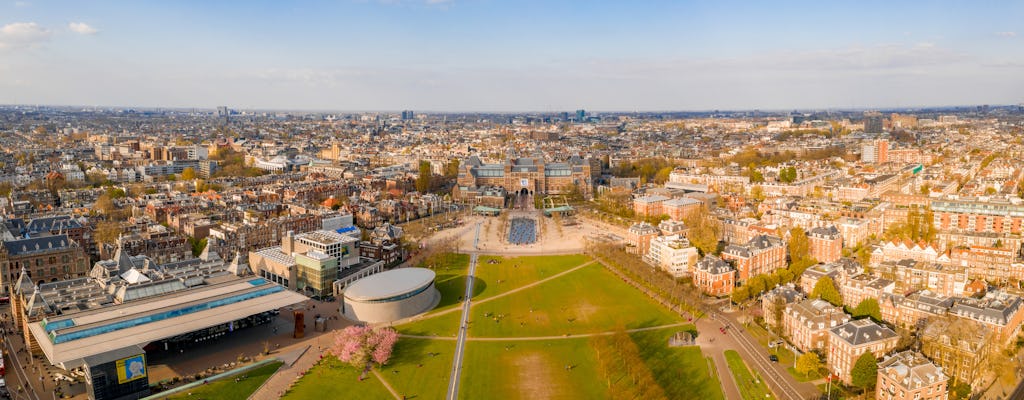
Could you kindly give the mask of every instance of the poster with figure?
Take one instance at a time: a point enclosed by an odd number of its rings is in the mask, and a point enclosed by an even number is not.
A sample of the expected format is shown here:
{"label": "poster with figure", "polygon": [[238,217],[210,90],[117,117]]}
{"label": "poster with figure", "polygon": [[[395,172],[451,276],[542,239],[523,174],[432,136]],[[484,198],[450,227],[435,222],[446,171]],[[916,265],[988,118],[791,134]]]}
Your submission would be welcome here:
{"label": "poster with figure", "polygon": [[525,178],[521,178],[520,181],[521,187],[526,188],[529,186],[529,179]]}
{"label": "poster with figure", "polygon": [[116,361],[116,368],[119,384],[123,384],[129,382],[139,379],[145,378],[147,375],[147,368],[144,353]]}

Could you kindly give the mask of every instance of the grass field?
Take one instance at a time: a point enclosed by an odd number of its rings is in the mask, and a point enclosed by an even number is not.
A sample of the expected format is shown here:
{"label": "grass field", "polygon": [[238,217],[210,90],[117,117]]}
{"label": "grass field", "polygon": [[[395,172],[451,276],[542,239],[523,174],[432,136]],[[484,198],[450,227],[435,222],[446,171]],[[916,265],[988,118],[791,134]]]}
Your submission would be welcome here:
{"label": "grass field", "polygon": [[620,327],[628,329],[657,326],[682,322],[682,318],[657,304],[652,300],[621,281],[598,264],[593,264],[579,270],[514,294],[474,305],[470,319],[470,337],[517,337],[570,335],[612,331]]}
{"label": "grass field", "polygon": [[[588,262],[592,259],[584,255],[566,255],[562,256],[524,256],[518,257],[480,256],[475,275],[488,284],[482,292],[475,296],[474,301],[497,295],[508,291],[540,280]],[[490,264],[493,259],[498,264]]]}
{"label": "grass field", "polygon": [[[361,371],[330,356],[325,358],[307,372],[290,391],[286,393],[283,399],[296,400],[318,400],[329,399],[366,400],[376,400],[393,398],[381,382],[371,375],[362,381],[358,379]],[[231,399],[242,399],[247,397],[235,397]]]}
{"label": "grass field", "polygon": [[396,345],[393,358],[380,371],[384,379],[399,393],[415,399],[440,399],[444,397],[449,379],[456,341],[407,338],[401,338]]}
{"label": "grass field", "polygon": [[167,397],[167,399],[187,399],[226,400],[243,399],[248,397],[278,370],[283,362],[272,362],[240,374],[246,377],[237,382],[234,376],[221,379],[202,386],[197,387],[182,393]]}
{"label": "grass field", "polygon": [[672,399],[695,399],[710,400],[725,399],[714,371],[710,371],[706,360],[699,347],[691,346],[671,348],[667,346],[668,339],[678,331],[694,329],[692,326],[678,327],[631,333],[630,336],[639,348],[645,363],[652,372],[657,382],[664,390],[667,396]]}
{"label": "grass field", "polygon": [[459,303],[458,298],[464,294],[470,256],[463,254],[452,254],[447,262],[436,265],[434,270],[436,274],[435,285],[441,294],[441,299],[434,311],[438,311],[454,307]]}
{"label": "grass field", "polygon": [[728,350],[724,353],[729,368],[739,389],[741,396],[746,400],[772,399],[775,398],[764,382],[753,375],[747,367],[738,352],[734,350]]}
{"label": "grass field", "polygon": [[[598,368],[590,339],[573,335],[682,323],[683,319],[624,283],[598,264],[589,265],[560,277],[514,293],[510,292],[590,261],[586,256],[566,256],[501,258],[481,256],[477,269],[476,291],[459,394],[462,399],[608,399],[607,383]],[[443,315],[431,317],[436,309],[419,320],[396,327],[404,334],[445,337],[441,339],[400,338],[390,363],[379,370],[381,375],[398,393],[412,399],[440,399],[446,391],[456,342],[450,339],[457,331],[462,311],[453,309],[464,290],[465,265],[438,271],[438,286],[444,298],[440,311]],[[641,350],[641,358],[670,399],[718,400],[724,398],[699,347],[668,348],[667,337],[690,326],[679,326],[629,334]],[[289,398],[341,398],[358,400],[390,397],[375,377],[356,384],[359,390],[346,389],[349,381],[356,382],[359,370],[335,362],[314,368]],[[560,336],[544,340],[515,340],[529,336]],[[478,340],[474,338],[497,338],[501,340]],[[490,259],[498,260],[497,264],[487,264]]]}
{"label": "grass field", "polygon": [[[537,341],[471,341],[467,343],[465,364],[459,398],[470,400],[481,399],[520,399],[527,400],[550,399],[607,399],[606,389],[600,382],[594,353],[587,338]],[[575,366],[568,371],[566,365]]]}

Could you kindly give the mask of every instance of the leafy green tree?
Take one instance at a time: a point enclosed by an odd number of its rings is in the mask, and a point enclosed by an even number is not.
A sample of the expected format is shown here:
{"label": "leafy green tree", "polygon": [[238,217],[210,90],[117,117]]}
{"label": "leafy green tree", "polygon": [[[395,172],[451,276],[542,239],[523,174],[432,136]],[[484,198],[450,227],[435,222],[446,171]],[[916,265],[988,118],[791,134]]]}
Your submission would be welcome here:
{"label": "leafy green tree", "polygon": [[451,178],[457,178],[460,166],[460,162],[458,158],[453,158],[446,164],[445,173],[446,177]]}
{"label": "leafy green tree", "polygon": [[731,295],[731,299],[733,303],[737,303],[738,304],[747,301],[751,297],[750,290],[748,286],[744,286],[735,288],[734,289]]}
{"label": "leafy green tree", "polygon": [[205,248],[207,244],[207,239],[205,238],[198,240],[192,237],[188,237],[187,241],[190,245],[193,256],[197,257],[202,253]]}
{"label": "leafy green tree", "polygon": [[796,372],[808,377],[810,373],[817,372],[822,367],[821,362],[817,354],[813,352],[806,352],[797,359],[795,367]]}
{"label": "leafy green tree", "polygon": [[869,351],[860,356],[855,363],[851,371],[852,381],[854,386],[861,388],[865,391],[872,388],[876,384],[878,364],[875,356]]}
{"label": "leafy green tree", "polygon": [[809,240],[804,230],[798,226],[790,230],[790,238],[787,246],[789,251],[790,259],[790,268],[798,277],[808,267],[817,263],[817,260],[811,257],[810,252],[810,245]]}
{"label": "leafy green tree", "polygon": [[956,382],[949,385],[948,388],[949,400],[965,400],[969,399],[972,392],[972,388],[969,384],[961,382]]}
{"label": "leafy green tree", "polygon": [[750,183],[760,183],[765,181],[763,175],[757,168],[755,164],[752,163],[748,165],[747,175],[750,179]]}
{"label": "leafy green tree", "polygon": [[797,172],[795,167],[789,166],[791,167],[782,168],[779,173],[779,177],[780,181],[786,183],[790,183],[794,182],[797,178]]}
{"label": "leafy green tree", "polygon": [[811,297],[817,299],[822,299],[836,306],[842,306],[842,301],[841,296],[832,279],[828,276],[822,276],[816,283],[812,291]]}
{"label": "leafy green tree", "polygon": [[418,170],[419,174],[415,184],[416,190],[421,193],[428,193],[431,187],[431,181],[432,175],[431,166],[429,162],[424,160],[419,161]]}
{"label": "leafy green tree", "polygon": [[879,303],[876,298],[866,298],[859,303],[854,309],[852,314],[854,318],[869,317],[875,321],[882,321]]}

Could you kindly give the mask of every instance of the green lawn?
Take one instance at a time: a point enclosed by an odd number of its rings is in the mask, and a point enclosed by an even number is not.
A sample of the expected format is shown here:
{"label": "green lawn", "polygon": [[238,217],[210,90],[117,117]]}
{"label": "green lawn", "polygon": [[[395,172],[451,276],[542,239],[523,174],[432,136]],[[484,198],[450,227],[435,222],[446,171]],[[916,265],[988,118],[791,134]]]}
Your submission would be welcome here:
{"label": "green lawn", "polygon": [[[168,397],[166,399],[183,399],[226,400],[243,399],[247,398],[279,369],[283,362],[272,362],[236,376],[227,377]],[[235,377],[241,378],[237,383]],[[241,379],[244,374],[245,378]]]}
{"label": "green lawn", "polygon": [[[607,399],[606,387],[601,382],[600,374],[596,367],[595,355],[586,338],[537,341],[471,341],[467,343],[459,398],[470,400],[481,399],[519,399],[528,400],[551,399]],[[566,370],[566,365],[575,366],[570,370]]]}
{"label": "green lawn", "polygon": [[393,358],[381,370],[382,377],[399,393],[415,399],[440,399],[444,397],[449,380],[456,341],[407,338],[401,338],[396,345]]}
{"label": "green lawn", "polygon": [[664,390],[669,399],[700,399],[705,400],[724,399],[717,376],[713,376],[713,372],[709,370],[707,361],[699,348],[695,346],[679,347],[667,347],[667,341],[672,335],[682,330],[696,329],[692,326],[679,327],[631,333],[630,336],[640,350],[645,363],[652,372],[657,382]]}
{"label": "green lawn", "polygon": [[[584,255],[566,255],[562,256],[525,256],[508,258],[497,256],[480,256],[477,265],[476,276],[486,283],[485,289],[473,298],[477,300],[494,296],[529,284],[591,261],[591,258]],[[498,264],[490,264],[493,259]]]}
{"label": "green lawn", "polygon": [[734,378],[742,397],[746,400],[752,400],[769,399],[774,398],[764,381],[756,378],[747,367],[739,354],[734,350],[728,350],[724,352],[728,366]]}
{"label": "green lawn", "polygon": [[[655,326],[682,322],[681,317],[662,307],[646,296],[620,280],[598,264],[593,264],[574,272],[505,297],[482,303],[474,303],[470,320],[470,337],[513,337],[569,335],[612,331],[620,327],[628,329]],[[458,315],[441,317],[458,321]],[[457,328],[458,323],[453,321],[451,333]]]}
{"label": "green lawn", "polygon": [[[370,400],[391,399],[391,395],[379,380],[377,380],[372,374],[360,382],[359,377],[361,370],[350,365],[343,363],[333,356],[328,356],[308,371],[282,399],[301,400],[343,399],[352,400]],[[234,397],[230,399],[242,399],[247,397]]]}
{"label": "green lawn", "polygon": [[[443,398],[447,388],[454,350],[455,341],[401,338],[397,343],[391,360],[385,366],[377,369],[382,377],[401,395],[417,399],[438,399]],[[367,399],[389,399],[393,397],[374,375],[369,374],[367,379],[359,382],[360,369],[341,362],[333,357],[328,357],[308,371],[285,398],[290,399],[331,399],[338,398],[362,400]]]}
{"label": "green lawn", "polygon": [[438,311],[451,308],[459,304],[459,297],[464,295],[466,278],[467,278],[470,256],[465,254],[452,254],[440,259],[449,261],[448,262],[435,265],[434,270],[436,274],[435,281],[435,286],[441,294],[441,299],[434,311]]}

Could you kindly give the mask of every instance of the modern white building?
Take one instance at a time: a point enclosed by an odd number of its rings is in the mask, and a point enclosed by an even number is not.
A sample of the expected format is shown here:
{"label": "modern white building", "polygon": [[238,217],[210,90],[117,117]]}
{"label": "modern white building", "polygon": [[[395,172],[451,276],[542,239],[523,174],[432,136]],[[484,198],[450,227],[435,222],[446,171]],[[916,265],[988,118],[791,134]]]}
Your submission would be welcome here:
{"label": "modern white building", "polygon": [[680,235],[672,235],[668,236],[659,236],[652,239],[648,253],[644,256],[644,260],[651,265],[664,270],[675,277],[680,277],[687,276],[691,274],[699,258],[697,249],[691,245],[689,241],[684,237]]}
{"label": "modern white building", "polygon": [[440,293],[434,286],[435,272],[424,268],[400,268],[375,274],[357,281],[347,287],[344,292],[340,312],[342,316],[349,320],[367,323],[391,322],[415,316],[433,308],[440,302]]}

